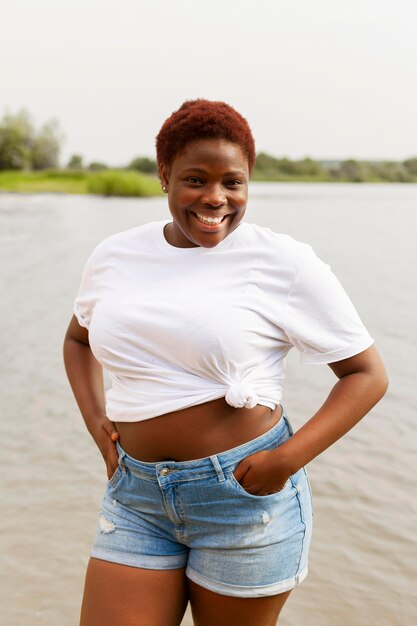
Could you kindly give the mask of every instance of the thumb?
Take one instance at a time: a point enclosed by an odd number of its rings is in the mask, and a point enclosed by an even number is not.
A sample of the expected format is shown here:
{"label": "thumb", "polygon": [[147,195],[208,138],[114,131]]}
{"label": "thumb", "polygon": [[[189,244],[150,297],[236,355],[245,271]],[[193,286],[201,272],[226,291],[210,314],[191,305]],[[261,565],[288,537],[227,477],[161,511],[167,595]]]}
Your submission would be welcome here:
{"label": "thumb", "polygon": [[119,437],[119,434],[114,423],[114,422],[111,421],[107,419],[106,420],[103,425],[104,430],[105,430],[113,442],[117,441]]}

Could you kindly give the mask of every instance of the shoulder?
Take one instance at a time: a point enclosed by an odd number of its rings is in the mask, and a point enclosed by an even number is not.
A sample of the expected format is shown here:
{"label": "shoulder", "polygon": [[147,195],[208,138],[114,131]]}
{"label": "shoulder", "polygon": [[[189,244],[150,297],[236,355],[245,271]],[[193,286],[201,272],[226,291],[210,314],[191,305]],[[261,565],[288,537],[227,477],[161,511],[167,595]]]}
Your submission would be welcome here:
{"label": "shoulder", "polygon": [[326,276],[330,267],[318,257],[310,244],[300,241],[285,233],[276,232],[268,227],[245,222],[241,242],[245,255],[252,253],[252,260],[256,265],[259,271],[267,272],[268,274],[278,276],[285,280],[288,289],[292,288],[296,282],[300,284],[307,282],[316,283]]}
{"label": "shoulder", "polygon": [[252,223],[245,222],[242,226],[244,226],[242,233],[242,239],[245,238],[248,245],[252,244],[258,247],[261,254],[274,255],[282,261],[290,264],[297,268],[310,260],[316,256],[311,245],[307,243],[300,241],[285,233],[275,232],[271,228]]}
{"label": "shoulder", "polygon": [[112,234],[97,244],[90,254],[90,261],[99,261],[122,251],[127,253],[130,251],[144,251],[148,248],[152,249],[155,239],[155,234],[158,228],[166,222],[158,221],[144,224],[127,230]]}

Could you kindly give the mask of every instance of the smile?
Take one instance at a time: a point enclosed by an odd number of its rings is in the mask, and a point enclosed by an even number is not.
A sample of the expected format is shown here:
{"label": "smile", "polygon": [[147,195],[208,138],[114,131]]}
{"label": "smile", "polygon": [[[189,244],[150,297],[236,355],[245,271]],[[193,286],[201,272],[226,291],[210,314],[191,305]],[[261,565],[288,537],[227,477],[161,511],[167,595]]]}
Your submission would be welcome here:
{"label": "smile", "polygon": [[207,217],[197,213],[193,213],[197,218],[199,221],[205,224],[214,225],[220,224],[226,216],[226,215],[215,217]]}

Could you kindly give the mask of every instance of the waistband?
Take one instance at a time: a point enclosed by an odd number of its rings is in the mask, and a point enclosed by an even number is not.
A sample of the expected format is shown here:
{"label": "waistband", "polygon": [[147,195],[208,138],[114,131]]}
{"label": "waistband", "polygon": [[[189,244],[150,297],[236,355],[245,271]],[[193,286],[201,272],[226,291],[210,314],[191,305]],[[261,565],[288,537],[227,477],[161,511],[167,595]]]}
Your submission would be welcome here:
{"label": "waistband", "polygon": [[128,468],[132,474],[150,480],[157,480],[162,476],[166,477],[175,474],[175,480],[189,480],[217,475],[220,481],[224,480],[224,473],[239,460],[261,449],[273,448],[279,439],[286,434],[291,435],[293,430],[284,411],[279,421],[270,429],[261,435],[245,443],[222,452],[198,459],[183,461],[173,461],[169,460],[154,462],[146,462],[133,458],[125,452],[117,441],[116,445],[119,456],[119,463],[122,468]]}

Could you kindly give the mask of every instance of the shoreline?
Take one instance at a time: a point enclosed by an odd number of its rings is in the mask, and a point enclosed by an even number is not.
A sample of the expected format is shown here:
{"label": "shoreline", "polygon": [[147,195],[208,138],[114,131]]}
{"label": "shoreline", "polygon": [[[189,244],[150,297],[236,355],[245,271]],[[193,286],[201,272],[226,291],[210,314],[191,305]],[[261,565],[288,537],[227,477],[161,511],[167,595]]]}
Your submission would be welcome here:
{"label": "shoreline", "polygon": [[[0,193],[21,193],[26,194],[47,193],[125,197],[155,197],[163,195],[161,190],[159,181],[156,177],[130,170],[104,170],[100,172],[94,172],[63,170],[35,171],[0,171]],[[256,176],[249,181],[253,183],[280,183],[284,184],[293,183],[320,184],[379,185],[414,185],[417,181],[391,181],[374,179],[359,181],[354,181],[346,179],[333,179],[293,176],[281,178],[260,177]]]}

